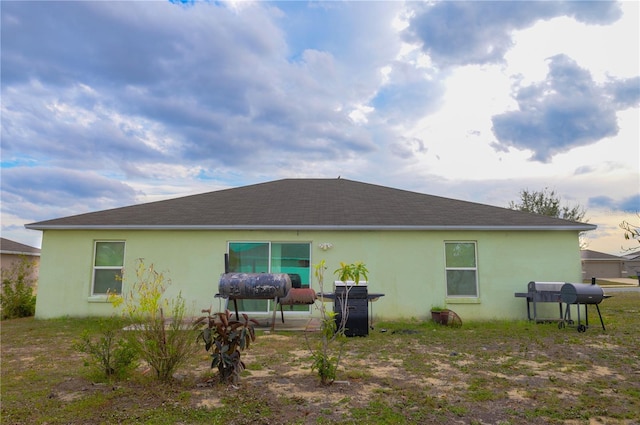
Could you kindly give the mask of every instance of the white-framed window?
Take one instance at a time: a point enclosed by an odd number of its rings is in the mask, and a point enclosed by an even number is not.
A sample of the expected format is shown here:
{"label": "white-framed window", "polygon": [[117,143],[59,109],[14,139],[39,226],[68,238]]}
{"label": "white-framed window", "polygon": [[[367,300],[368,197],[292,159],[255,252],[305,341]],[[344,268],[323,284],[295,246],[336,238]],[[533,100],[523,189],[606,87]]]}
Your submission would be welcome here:
{"label": "white-framed window", "polygon": [[122,270],[124,266],[125,241],[95,241],[93,269],[92,295],[105,295],[108,293],[122,293]]}
{"label": "white-framed window", "polygon": [[447,297],[478,297],[478,280],[477,257],[477,243],[473,241],[447,241],[445,244],[445,264]]}

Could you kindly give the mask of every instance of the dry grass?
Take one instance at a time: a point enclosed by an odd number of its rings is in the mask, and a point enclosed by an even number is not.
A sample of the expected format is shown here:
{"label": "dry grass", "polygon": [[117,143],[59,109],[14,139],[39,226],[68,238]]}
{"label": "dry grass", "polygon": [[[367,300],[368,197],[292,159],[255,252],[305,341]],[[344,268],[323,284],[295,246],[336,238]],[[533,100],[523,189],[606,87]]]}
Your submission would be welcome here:
{"label": "dry grass", "polygon": [[1,424],[174,424],[304,424],[363,423],[560,424],[640,424],[640,293],[619,293],[600,304],[607,330],[603,332],[596,317],[585,334],[570,328],[560,329],[554,324],[533,324],[526,322],[467,322],[459,329],[438,326],[431,323],[378,323],[368,337],[347,339],[345,360],[335,385],[323,388],[310,369],[311,362],[303,332],[262,333],[245,356],[248,368],[238,388],[210,385],[212,374],[208,369],[208,357],[204,351],[179,373],[172,384],[159,384],[142,366],[128,380],[111,383],[97,382],[84,365],[85,357],[71,348],[84,329],[96,329],[97,320],[71,319],[44,321],[21,319],[2,322],[2,413]]}

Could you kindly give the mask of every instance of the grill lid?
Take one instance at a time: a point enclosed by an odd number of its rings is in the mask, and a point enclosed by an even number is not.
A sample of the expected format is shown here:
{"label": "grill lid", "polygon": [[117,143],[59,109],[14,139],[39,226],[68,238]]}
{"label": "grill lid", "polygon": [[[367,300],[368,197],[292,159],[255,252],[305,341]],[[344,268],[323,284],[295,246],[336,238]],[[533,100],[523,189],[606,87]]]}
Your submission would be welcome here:
{"label": "grill lid", "polygon": [[528,291],[533,293],[534,292],[560,292],[562,287],[566,282],[543,282],[531,281],[528,285]]}

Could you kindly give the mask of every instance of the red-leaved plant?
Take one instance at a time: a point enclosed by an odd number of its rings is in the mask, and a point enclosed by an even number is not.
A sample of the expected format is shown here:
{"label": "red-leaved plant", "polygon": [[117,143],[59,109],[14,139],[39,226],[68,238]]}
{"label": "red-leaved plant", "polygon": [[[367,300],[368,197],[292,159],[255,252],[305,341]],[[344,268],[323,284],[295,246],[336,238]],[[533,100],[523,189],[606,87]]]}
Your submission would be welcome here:
{"label": "red-leaved plant", "polygon": [[201,311],[208,314],[197,321],[206,323],[198,338],[204,341],[206,351],[211,351],[212,362],[211,368],[218,368],[220,381],[224,384],[235,384],[239,382],[241,372],[245,369],[245,365],[241,358],[241,351],[249,348],[251,342],[255,341],[256,337],[254,327],[258,322],[254,319],[249,319],[246,314],[242,314],[243,321],[231,319],[231,311],[211,313],[211,309]]}

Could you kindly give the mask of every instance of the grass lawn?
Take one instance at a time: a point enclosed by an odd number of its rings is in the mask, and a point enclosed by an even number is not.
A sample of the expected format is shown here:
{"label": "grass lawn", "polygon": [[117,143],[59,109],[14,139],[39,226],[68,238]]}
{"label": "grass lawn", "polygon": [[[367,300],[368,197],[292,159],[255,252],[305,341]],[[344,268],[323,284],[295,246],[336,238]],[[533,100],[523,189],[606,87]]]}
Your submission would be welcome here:
{"label": "grass lawn", "polygon": [[556,324],[534,324],[522,321],[465,322],[462,328],[447,328],[428,322],[378,322],[368,337],[347,338],[344,359],[336,383],[328,387],[320,386],[318,377],[310,370],[311,361],[303,332],[260,333],[254,345],[242,355],[248,365],[238,388],[213,385],[207,352],[193,358],[190,365],[182,369],[172,384],[159,384],[142,364],[126,381],[100,382],[85,365],[87,357],[71,348],[85,329],[97,329],[97,319],[36,320],[29,318],[1,322],[1,424],[397,424],[401,423],[522,424],[640,424],[640,293],[617,293],[600,305],[607,331],[602,330],[595,311],[590,315],[591,327],[584,333],[578,333],[574,326],[559,330]]}

